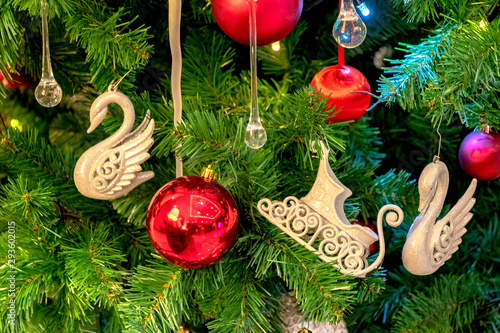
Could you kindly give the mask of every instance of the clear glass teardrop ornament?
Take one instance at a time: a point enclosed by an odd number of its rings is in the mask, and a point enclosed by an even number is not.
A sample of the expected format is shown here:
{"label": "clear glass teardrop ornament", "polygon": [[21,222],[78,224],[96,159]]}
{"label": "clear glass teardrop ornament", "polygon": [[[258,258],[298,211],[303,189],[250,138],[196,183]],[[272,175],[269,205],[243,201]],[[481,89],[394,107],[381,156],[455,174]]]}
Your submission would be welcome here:
{"label": "clear glass teardrop ornament", "polygon": [[267,134],[259,119],[258,123],[249,123],[247,126],[245,138],[245,142],[247,146],[253,149],[257,149],[263,147],[267,140]]}
{"label": "clear glass teardrop ornament", "polygon": [[267,142],[267,134],[261,123],[258,106],[257,79],[257,44],[256,21],[256,7],[255,0],[246,0],[249,7],[250,31],[250,35],[251,79],[251,102],[249,122],[246,129],[245,142],[247,146],[253,149],[259,149]]}
{"label": "clear glass teardrop ornament", "polygon": [[41,11],[42,23],[42,75],[39,83],[35,90],[35,97],[39,104],[45,107],[52,107],[60,103],[63,94],[61,88],[54,78],[51,65],[49,45],[49,38],[47,17],[48,11],[48,4],[43,0],[42,1]]}
{"label": "clear glass teardrop ornament", "polygon": [[341,6],[337,20],[334,25],[333,30],[333,36],[338,44],[345,48],[353,48],[359,46],[365,39],[367,32],[366,26],[356,11],[352,0],[342,0]]}

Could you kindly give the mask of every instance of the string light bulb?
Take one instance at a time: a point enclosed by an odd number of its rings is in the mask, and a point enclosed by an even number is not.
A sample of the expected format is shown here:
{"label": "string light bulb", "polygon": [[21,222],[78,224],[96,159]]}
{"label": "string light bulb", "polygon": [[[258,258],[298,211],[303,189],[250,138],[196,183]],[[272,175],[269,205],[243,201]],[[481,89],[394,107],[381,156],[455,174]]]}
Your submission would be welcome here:
{"label": "string light bulb", "polygon": [[22,125],[19,120],[15,119],[12,119],[10,123],[11,127],[16,129],[20,131],[22,131]]}
{"label": "string light bulb", "polygon": [[361,2],[360,4],[355,7],[360,11],[362,15],[366,17],[367,16],[370,14],[370,11],[365,2]]}
{"label": "string light bulb", "polygon": [[338,17],[333,28],[333,36],[338,44],[345,48],[354,48],[360,45],[365,39],[367,32],[366,26],[357,13],[352,0],[342,0]]}
{"label": "string light bulb", "polygon": [[277,42],[273,42],[271,46],[273,51],[278,52],[280,49],[280,41],[275,41]]}

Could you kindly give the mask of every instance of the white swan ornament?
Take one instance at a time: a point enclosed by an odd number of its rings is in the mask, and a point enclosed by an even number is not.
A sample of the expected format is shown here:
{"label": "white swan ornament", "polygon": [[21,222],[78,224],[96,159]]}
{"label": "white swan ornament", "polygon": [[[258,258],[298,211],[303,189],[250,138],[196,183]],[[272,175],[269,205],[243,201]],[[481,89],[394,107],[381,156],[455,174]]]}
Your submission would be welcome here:
{"label": "white swan ornament", "polygon": [[402,254],[403,265],[409,272],[415,275],[429,275],[438,270],[458,249],[462,237],[466,232],[465,226],[471,219],[473,215],[470,211],[476,202],[473,196],[478,181],[474,178],[466,192],[453,208],[440,220],[436,222],[441,212],[447,194],[449,181],[449,174],[447,166],[436,157],[434,161],[425,167],[419,179],[418,186],[420,198],[419,214],[415,219],[409,230]]}
{"label": "white swan ornament", "polygon": [[134,107],[129,99],[122,93],[115,91],[108,91],[97,98],[93,103],[90,109],[90,118],[91,124],[87,132],[91,133],[104,119],[108,110],[107,106],[112,103],[117,103],[122,109],[124,113],[124,120],[119,130],[105,140],[90,148],[79,158],[74,171],[74,181],[79,192],[90,198],[104,200],[115,199],[129,193],[133,188],[154,177],[154,172],[150,171],[142,172],[140,164],[150,157],[148,151],[154,142],[152,136],[155,124],[148,110],[144,120],[135,130],[131,132],[135,119]]}

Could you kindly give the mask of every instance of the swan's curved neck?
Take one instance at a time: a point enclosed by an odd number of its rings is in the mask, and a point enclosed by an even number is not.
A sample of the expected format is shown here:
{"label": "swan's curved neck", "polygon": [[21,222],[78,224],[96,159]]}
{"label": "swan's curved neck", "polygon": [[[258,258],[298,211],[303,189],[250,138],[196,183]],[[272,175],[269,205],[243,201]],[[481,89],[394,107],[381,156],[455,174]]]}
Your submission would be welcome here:
{"label": "swan's curved neck", "polygon": [[135,115],[134,108],[131,101],[123,94],[118,92],[113,92],[115,93],[105,96],[101,102],[97,107],[104,108],[110,104],[114,103],[118,104],[121,108],[124,114],[124,119],[119,129],[107,139],[103,142],[114,144],[122,140],[126,135],[130,133],[135,121]]}
{"label": "swan's curved neck", "polygon": [[434,223],[439,216],[442,210],[444,204],[448,189],[449,181],[449,175],[446,169],[441,168],[437,176],[436,185],[436,190],[428,206],[423,212],[427,221]]}
{"label": "swan's curved neck", "polygon": [[128,103],[118,103],[122,109],[124,114],[124,119],[122,124],[118,130],[114,134],[109,137],[109,140],[117,141],[121,141],[126,135],[130,133],[135,121],[135,114],[134,109],[131,102],[129,100]]}

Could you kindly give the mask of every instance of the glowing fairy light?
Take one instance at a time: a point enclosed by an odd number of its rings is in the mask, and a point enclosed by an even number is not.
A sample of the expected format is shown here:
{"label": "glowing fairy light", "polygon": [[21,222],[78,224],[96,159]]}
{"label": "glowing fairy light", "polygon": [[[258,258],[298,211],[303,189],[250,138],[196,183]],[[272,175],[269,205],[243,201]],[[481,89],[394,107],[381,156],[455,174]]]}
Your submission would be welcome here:
{"label": "glowing fairy light", "polygon": [[280,50],[280,41],[275,41],[277,42],[272,43],[272,50],[277,52],[278,51]]}
{"label": "glowing fairy light", "polygon": [[369,9],[363,1],[362,3],[357,6],[356,6],[359,11],[360,11],[362,15],[366,17],[367,16],[370,14],[370,10]]}

